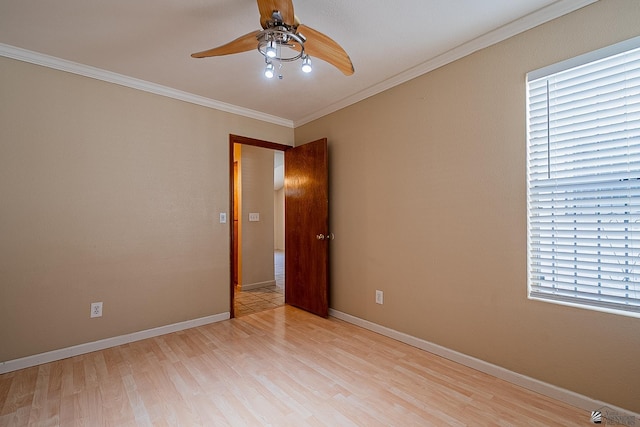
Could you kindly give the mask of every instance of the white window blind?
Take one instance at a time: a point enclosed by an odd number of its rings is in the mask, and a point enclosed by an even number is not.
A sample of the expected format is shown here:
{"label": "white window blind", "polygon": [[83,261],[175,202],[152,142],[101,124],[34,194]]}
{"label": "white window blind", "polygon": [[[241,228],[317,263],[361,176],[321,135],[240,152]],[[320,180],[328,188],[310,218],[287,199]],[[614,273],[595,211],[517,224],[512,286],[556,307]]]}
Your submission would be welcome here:
{"label": "white window blind", "polygon": [[605,58],[600,50],[595,56],[578,58],[528,75],[528,291],[532,298],[635,316],[640,316],[640,47],[640,40],[635,40],[633,49],[628,49],[629,43],[611,48]]}

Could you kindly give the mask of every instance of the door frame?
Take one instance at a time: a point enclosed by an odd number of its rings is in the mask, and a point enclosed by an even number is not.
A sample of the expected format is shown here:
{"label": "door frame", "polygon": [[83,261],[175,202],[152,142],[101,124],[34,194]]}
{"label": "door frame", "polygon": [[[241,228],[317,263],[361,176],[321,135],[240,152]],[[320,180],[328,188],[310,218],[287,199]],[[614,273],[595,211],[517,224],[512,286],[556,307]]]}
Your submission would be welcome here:
{"label": "door frame", "polygon": [[234,202],[235,186],[233,173],[234,151],[234,144],[241,144],[281,151],[286,151],[295,147],[287,145],[231,134],[229,134],[229,199],[230,215],[227,217],[230,218],[229,224],[230,244],[229,250],[230,258],[230,275],[229,279],[230,285],[230,317],[235,318],[234,299],[235,288],[233,279],[236,268],[234,261],[234,247],[235,239],[233,227],[234,210]]}

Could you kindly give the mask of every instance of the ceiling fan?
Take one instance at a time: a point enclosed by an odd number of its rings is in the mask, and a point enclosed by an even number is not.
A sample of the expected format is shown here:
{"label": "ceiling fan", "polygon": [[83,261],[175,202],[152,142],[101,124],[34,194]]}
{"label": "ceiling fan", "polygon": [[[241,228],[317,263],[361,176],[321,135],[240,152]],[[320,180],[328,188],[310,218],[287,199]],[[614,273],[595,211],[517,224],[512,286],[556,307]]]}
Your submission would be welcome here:
{"label": "ceiling fan", "polygon": [[257,49],[265,58],[266,66],[264,75],[270,78],[275,74],[274,62],[288,62],[302,59],[302,71],[311,72],[311,57],[323,60],[338,68],[346,76],[354,74],[354,67],[348,55],[340,45],[324,34],[300,23],[294,12],[292,0],[257,0],[262,30],[253,31],[219,47],[191,54],[195,58],[201,58],[239,53]]}

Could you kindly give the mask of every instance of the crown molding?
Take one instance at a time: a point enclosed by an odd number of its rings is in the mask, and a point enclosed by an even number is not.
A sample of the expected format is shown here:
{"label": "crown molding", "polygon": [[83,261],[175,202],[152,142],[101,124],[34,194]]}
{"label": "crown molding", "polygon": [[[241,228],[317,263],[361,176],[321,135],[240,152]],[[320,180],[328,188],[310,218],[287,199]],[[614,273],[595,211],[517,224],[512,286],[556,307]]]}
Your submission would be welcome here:
{"label": "crown molding", "polygon": [[146,81],[82,64],[31,51],[13,46],[0,43],[0,56],[34,64],[119,85],[194,104],[282,126],[293,129],[293,121],[286,119],[204,97]]}
{"label": "crown molding", "polygon": [[295,128],[320,118],[401,84],[455,61],[482,49],[498,43],[530,29],[594,3],[599,0],[560,0],[550,5],[498,28],[418,65],[406,71],[328,106],[294,122]]}
{"label": "crown molding", "polygon": [[483,35],[420,64],[406,71],[319,110],[298,120],[290,120],[193,94],[120,74],[0,43],[0,56],[6,57],[120,85],[218,110],[294,129],[298,127],[349,106],[401,84],[497,43],[552,20],[594,3],[599,0],[561,0]]}

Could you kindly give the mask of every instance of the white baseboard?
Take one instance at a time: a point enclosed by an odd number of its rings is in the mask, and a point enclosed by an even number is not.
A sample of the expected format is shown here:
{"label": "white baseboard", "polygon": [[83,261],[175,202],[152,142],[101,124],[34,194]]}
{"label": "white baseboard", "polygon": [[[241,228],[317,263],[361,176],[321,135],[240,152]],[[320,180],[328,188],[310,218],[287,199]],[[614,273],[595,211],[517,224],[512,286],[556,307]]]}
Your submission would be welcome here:
{"label": "white baseboard", "polygon": [[0,374],[18,370],[83,354],[162,335],[187,329],[212,323],[228,320],[231,317],[229,312],[219,314],[177,323],[146,330],[87,343],[34,355],[8,361],[0,362]]}
{"label": "white baseboard", "polygon": [[244,291],[252,290],[264,287],[276,285],[276,281],[275,280],[271,280],[269,281],[252,283],[250,284],[242,284],[240,288],[243,292]]}
{"label": "white baseboard", "polygon": [[530,390],[555,399],[576,407],[589,411],[594,411],[604,407],[628,416],[640,419],[640,414],[627,410],[605,402],[594,399],[506,369],[496,365],[450,349],[368,321],[333,309],[329,309],[330,316],[380,334],[404,343],[493,376]]}
{"label": "white baseboard", "polygon": [[[640,419],[640,414],[567,390],[515,372],[476,358],[374,323],[330,308],[329,314],[336,318],[445,358],[533,391],[588,411],[592,411],[605,407],[628,416]],[[191,328],[230,319],[230,312],[219,314],[205,317],[92,342],[3,362],[0,362],[0,374],[6,373],[83,354]]]}

